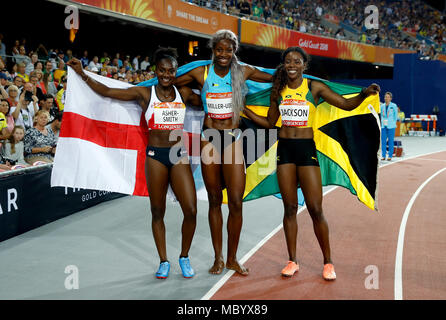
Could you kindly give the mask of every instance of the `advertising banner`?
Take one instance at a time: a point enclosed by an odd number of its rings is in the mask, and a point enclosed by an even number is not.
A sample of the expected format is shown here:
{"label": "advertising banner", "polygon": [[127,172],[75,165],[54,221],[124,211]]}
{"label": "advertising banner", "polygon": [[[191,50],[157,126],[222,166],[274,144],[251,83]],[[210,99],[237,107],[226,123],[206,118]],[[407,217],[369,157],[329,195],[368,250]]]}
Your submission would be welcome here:
{"label": "advertising banner", "polygon": [[148,20],[151,21],[184,29],[210,35],[221,29],[229,29],[238,34],[238,18],[211,10],[206,9],[193,4],[177,0],[78,0],[73,1],[106,10]]}
{"label": "advertising banner", "polygon": [[94,190],[86,190],[58,187],[54,188],[50,188],[51,167],[44,167],[44,168],[17,175],[2,177],[0,179],[0,241],[2,241],[82,210],[98,204],[102,202],[125,196],[121,194]]}
{"label": "advertising banner", "polygon": [[247,20],[242,20],[241,27],[241,42],[248,44],[278,49],[283,50],[291,46],[298,46],[304,49],[308,53],[312,55],[322,56],[346,60],[393,65],[393,55],[396,53],[404,53],[413,51],[380,47],[353,42],[311,35],[275,26],[269,25]]}

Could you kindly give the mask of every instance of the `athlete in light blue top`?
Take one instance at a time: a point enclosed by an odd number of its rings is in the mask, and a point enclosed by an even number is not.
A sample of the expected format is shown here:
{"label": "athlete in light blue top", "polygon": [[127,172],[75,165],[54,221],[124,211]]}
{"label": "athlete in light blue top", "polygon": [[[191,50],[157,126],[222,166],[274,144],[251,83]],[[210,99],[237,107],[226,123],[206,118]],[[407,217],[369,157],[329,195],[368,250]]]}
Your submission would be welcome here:
{"label": "athlete in light blue top", "polygon": [[392,98],[392,93],[387,91],[384,97],[385,102],[381,104],[381,138],[382,156],[382,160],[386,160],[387,143],[388,145],[388,156],[387,160],[389,161],[392,159],[394,148],[394,139],[396,124],[398,117],[398,109],[396,104],[391,102]]}
{"label": "athlete in light blue top", "polygon": [[215,256],[214,263],[209,272],[213,274],[220,274],[225,266],[222,251],[222,235],[223,221],[221,207],[223,198],[222,191],[226,186],[228,197],[228,203],[229,213],[227,225],[228,235],[228,250],[226,262],[226,268],[234,270],[243,275],[248,275],[248,270],[238,262],[236,256],[242,225],[242,203],[245,186],[245,167],[241,139],[237,139],[240,133],[237,129],[239,125],[240,114],[244,107],[244,96],[245,80],[253,80],[259,82],[271,82],[272,76],[249,65],[241,65],[235,54],[238,48],[238,40],[235,34],[229,30],[220,30],[215,33],[210,42],[213,55],[211,65],[198,67],[177,78],[176,85],[182,86],[195,81],[199,84],[206,116],[204,120],[201,147],[202,173],[208,195],[209,205],[209,221]]}

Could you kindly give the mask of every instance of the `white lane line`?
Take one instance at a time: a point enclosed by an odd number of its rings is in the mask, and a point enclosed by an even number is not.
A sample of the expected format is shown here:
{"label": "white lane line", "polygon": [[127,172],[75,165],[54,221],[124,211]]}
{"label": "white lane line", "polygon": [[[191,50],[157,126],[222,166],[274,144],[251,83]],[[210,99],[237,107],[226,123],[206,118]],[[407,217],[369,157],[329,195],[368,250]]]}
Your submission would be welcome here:
{"label": "white lane line", "polygon": [[423,188],[434,178],[442,172],[446,170],[446,168],[443,168],[435,173],[424,182],[416,191],[413,195],[408,204],[403,215],[399,231],[396,255],[395,268],[394,293],[395,300],[403,300],[402,275],[402,267],[403,253],[405,230],[406,226],[409,215],[412,207],[416,199]]}
{"label": "white lane line", "polygon": [[436,159],[421,158],[417,159],[418,160],[433,161],[435,161],[446,162],[446,160]]}
{"label": "white lane line", "polygon": [[[209,300],[225,283],[235,272],[230,270],[200,299],[203,300]],[[282,224],[280,224],[257,245],[246,254],[240,261],[242,264],[250,258],[261,246],[273,236],[282,228]],[[405,158],[400,159],[384,164],[380,163],[379,168],[385,167],[402,161],[410,160],[415,158],[429,155],[446,151],[446,149],[441,150],[437,151],[416,155]],[[334,190],[338,188],[338,186],[333,186],[333,188],[327,191],[323,194],[324,196]],[[298,214],[304,210],[307,206],[303,206],[297,213]]]}
{"label": "white lane line", "polygon": [[[240,261],[241,264],[243,264],[252,256],[271,238],[280,230],[282,229],[283,225],[281,224],[278,226],[265,237],[254,247],[246,254],[242,258]],[[209,300],[226,282],[236,271],[230,270],[200,299],[203,300]],[[323,196],[338,188],[338,186],[334,186],[334,187],[324,193]],[[298,215],[307,208],[305,205],[298,210],[297,215]]]}

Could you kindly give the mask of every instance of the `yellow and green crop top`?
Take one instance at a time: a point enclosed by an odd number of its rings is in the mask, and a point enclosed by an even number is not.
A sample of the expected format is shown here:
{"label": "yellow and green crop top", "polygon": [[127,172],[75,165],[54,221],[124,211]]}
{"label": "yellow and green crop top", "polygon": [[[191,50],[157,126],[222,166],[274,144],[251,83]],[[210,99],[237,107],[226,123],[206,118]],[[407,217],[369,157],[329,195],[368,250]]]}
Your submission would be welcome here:
{"label": "yellow and green crop top", "polygon": [[279,108],[282,122],[282,126],[289,126],[303,128],[312,127],[315,115],[316,109],[314,105],[313,98],[308,85],[308,78],[303,78],[302,84],[296,89],[291,89],[287,86],[281,91],[281,98],[279,102]]}

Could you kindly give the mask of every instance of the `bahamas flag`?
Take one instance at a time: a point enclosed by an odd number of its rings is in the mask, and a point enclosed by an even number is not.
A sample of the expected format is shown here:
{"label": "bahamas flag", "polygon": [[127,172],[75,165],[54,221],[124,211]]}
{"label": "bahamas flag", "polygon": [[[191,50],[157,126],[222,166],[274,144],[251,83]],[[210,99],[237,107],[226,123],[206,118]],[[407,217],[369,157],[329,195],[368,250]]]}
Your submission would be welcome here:
{"label": "bahamas flag", "polygon": [[[372,210],[377,210],[377,177],[380,141],[380,125],[378,115],[380,111],[379,96],[375,95],[367,98],[354,111],[345,111],[329,104],[321,98],[316,108],[316,116],[313,125],[314,136],[321,173],[323,186],[334,185],[345,187],[363,203]],[[280,194],[276,173],[277,129],[268,130],[259,127],[247,117],[242,117],[240,128],[245,132],[254,132],[254,135],[243,135],[244,153],[246,164],[246,183],[244,201],[253,200],[264,196]],[[246,99],[246,106],[259,115],[266,116],[268,111],[269,105],[271,84],[253,82],[247,80],[248,92]],[[323,82],[335,92],[346,98],[352,97],[360,93],[362,88],[324,80],[310,76],[304,74],[305,78],[315,79]],[[210,64],[210,60],[189,63],[179,68],[177,74],[179,76],[199,66]],[[197,190],[204,188],[201,175],[201,167],[193,166]],[[150,86],[156,84],[156,78],[139,84],[145,86]],[[261,70],[272,74],[276,70],[256,67]],[[311,103],[315,104],[310,93],[306,98]],[[303,196],[299,191],[299,204],[302,204]],[[227,201],[226,189],[223,191],[224,201]],[[280,117],[276,127],[281,127]]]}

